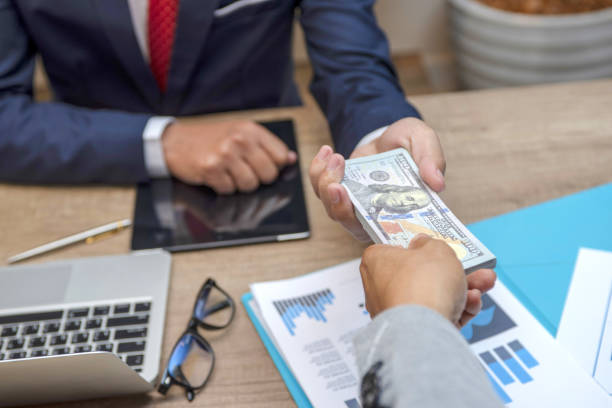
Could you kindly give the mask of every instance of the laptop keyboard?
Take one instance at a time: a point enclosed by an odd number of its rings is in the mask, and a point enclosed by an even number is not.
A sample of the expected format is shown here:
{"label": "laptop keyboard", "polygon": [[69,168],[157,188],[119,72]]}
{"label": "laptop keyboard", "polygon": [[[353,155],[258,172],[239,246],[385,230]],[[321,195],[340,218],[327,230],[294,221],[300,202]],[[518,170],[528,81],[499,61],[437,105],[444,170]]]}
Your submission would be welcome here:
{"label": "laptop keyboard", "polygon": [[151,304],[150,298],[136,301],[130,300],[61,308],[38,312],[6,315],[0,313],[0,360],[19,359],[29,357],[38,357],[98,351],[114,353],[137,372],[142,372]]}

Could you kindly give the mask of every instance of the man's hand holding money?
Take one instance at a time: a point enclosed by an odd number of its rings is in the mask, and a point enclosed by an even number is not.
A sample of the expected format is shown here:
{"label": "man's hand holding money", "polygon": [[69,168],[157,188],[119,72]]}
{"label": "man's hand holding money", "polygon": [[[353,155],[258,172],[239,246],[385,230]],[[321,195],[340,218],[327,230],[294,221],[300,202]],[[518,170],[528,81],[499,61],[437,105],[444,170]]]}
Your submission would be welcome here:
{"label": "man's hand holding money", "polygon": [[[394,123],[377,139],[356,148],[350,158],[356,158],[380,153],[402,147],[409,151],[419,169],[420,176],[434,191],[439,192],[444,189],[444,173],[446,164],[440,142],[435,132],[421,120],[414,118],[404,118]],[[369,241],[370,238],[355,215],[352,203],[346,191],[340,184],[344,176],[345,166],[344,158],[339,154],[335,154],[330,146],[323,146],[313,160],[310,167],[310,178],[314,191],[321,200],[329,216],[334,220],[339,222],[360,241]]]}
{"label": "man's hand holding money", "polygon": [[366,307],[372,317],[390,308],[408,304],[424,306],[439,313],[458,327],[462,327],[482,309],[482,295],[494,286],[496,275],[492,269],[479,269],[465,276],[462,266],[449,246],[443,242],[422,234],[414,238],[407,249],[386,245],[372,245],[363,254],[360,270],[366,297]]}

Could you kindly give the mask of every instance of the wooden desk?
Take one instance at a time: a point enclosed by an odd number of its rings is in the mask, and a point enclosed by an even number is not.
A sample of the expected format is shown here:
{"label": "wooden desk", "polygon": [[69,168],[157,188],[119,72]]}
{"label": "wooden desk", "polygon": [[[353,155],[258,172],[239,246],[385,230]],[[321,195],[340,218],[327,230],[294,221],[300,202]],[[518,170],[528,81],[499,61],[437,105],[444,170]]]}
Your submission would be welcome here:
{"label": "wooden desk", "polygon": [[[412,100],[441,138],[448,160],[447,189],[441,196],[460,219],[468,223],[612,181],[612,80],[592,82],[414,97]],[[312,236],[309,240],[274,244],[265,244],[176,254],[174,258],[163,348],[163,365],[175,341],[185,327],[197,290],[207,277],[212,276],[238,300],[247,291],[249,282],[296,276],[358,257],[364,246],[356,242],[338,225],[329,220],[310,188],[307,173],[309,162],[321,144],[330,142],[328,129],[322,116],[308,98],[306,107],[219,115],[215,118],[241,117],[261,120],[292,117],[296,122]],[[131,217],[135,198],[134,189],[129,187],[45,187],[0,185],[0,262],[4,263],[8,256],[60,237],[117,219]],[[207,336],[218,355],[218,365],[207,388],[189,405],[178,386],[164,399],[157,394],[56,405],[70,407],[136,406],[281,407],[295,405],[243,309],[239,305],[235,323],[225,332]],[[130,232],[124,232],[119,235],[90,245],[79,245],[37,258],[32,263],[66,258],[125,253],[129,251]]]}

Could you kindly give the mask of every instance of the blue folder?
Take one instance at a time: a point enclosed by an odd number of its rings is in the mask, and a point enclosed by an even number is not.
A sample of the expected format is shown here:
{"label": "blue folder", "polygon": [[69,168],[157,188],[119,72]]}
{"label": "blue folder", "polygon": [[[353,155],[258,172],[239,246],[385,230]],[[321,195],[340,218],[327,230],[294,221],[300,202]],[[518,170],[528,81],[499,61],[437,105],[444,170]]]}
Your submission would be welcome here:
{"label": "blue folder", "polygon": [[309,400],[282,357],[269,337],[255,314],[250,306],[249,302],[254,296],[250,293],[246,293],[241,298],[242,302],[245,307],[246,311],[263,343],[280,373],[298,408],[313,408]]}
{"label": "blue folder", "polygon": [[[499,278],[552,335],[556,335],[572,275],[577,254],[580,247],[584,247],[612,251],[612,183],[546,202],[472,224],[468,227],[497,257],[496,271]],[[312,408],[310,402],[248,304],[253,294],[247,293],[242,297],[242,301],[257,331],[299,408]]]}
{"label": "blue folder", "polygon": [[496,269],[499,278],[554,337],[558,328],[579,248],[585,247],[603,250],[612,250],[612,182],[598,187],[492,218],[470,225],[469,229],[496,255],[498,261]]}

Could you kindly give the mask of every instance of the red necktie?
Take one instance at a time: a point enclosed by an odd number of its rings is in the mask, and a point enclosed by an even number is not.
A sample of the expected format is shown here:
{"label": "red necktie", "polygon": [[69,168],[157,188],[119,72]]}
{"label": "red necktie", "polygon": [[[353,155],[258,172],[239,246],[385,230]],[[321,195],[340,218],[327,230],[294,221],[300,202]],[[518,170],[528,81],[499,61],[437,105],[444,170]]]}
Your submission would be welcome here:
{"label": "red necktie", "polygon": [[166,92],[167,79],[170,63],[172,47],[174,40],[179,0],[150,0],[148,14],[148,38],[150,57],[150,65],[155,78],[162,92]]}

